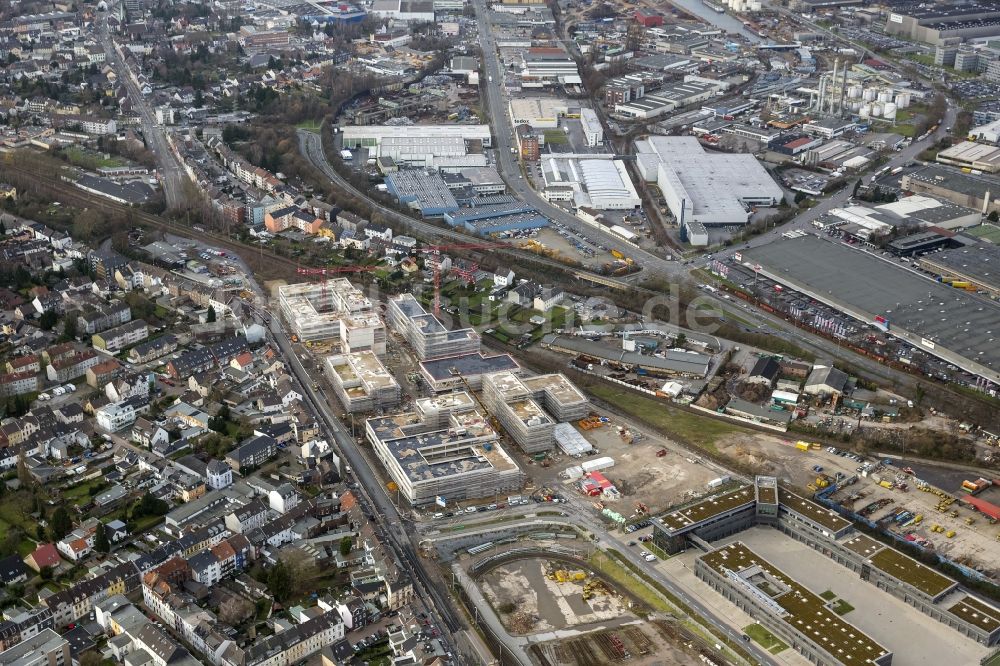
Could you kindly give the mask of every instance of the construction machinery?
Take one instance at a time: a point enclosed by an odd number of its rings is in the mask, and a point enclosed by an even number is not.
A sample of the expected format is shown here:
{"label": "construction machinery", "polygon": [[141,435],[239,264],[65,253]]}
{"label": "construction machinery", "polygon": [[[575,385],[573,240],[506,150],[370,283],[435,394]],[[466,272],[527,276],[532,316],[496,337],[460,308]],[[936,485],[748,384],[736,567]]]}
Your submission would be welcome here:
{"label": "construction machinery", "polygon": [[583,571],[575,571],[571,572],[562,569],[558,569],[548,574],[548,578],[559,583],[574,582],[579,582],[583,581],[587,578],[587,574]]}
{"label": "construction machinery", "polygon": [[578,421],[578,426],[583,430],[590,430],[602,427],[605,423],[597,416],[592,415]]}
{"label": "construction machinery", "polygon": [[662,457],[666,456],[668,452],[664,447],[656,452],[656,456],[658,457]]}
{"label": "construction machinery", "polygon": [[649,513],[649,509],[647,505],[639,501],[635,501],[635,507],[636,513],[641,515],[645,515]]}

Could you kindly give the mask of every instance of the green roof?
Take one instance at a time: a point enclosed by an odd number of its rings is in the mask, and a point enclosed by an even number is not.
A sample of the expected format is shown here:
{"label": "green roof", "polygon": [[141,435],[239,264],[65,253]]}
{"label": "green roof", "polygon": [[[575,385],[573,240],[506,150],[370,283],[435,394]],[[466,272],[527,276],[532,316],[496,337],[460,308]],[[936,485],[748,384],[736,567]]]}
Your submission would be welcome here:
{"label": "green roof", "polygon": [[894,578],[913,587],[930,596],[935,597],[957,584],[955,581],[941,574],[892,548],[886,547],[874,554],[869,560],[873,566]]}
{"label": "green roof", "polygon": [[983,602],[975,597],[966,595],[948,609],[949,612],[963,620],[988,632],[992,632],[1000,627],[1000,610]]}
{"label": "green roof", "polygon": [[783,506],[828,529],[833,532],[838,532],[851,526],[851,522],[842,517],[834,511],[810,500],[801,497],[782,488],[780,501]]}
{"label": "green roof", "polygon": [[755,565],[782,584],[785,589],[780,589],[761,583],[755,587],[770,597],[785,613],[780,620],[797,633],[807,638],[813,643],[820,646],[832,657],[846,666],[867,666],[889,652],[872,638],[828,608],[827,602],[807,589],[738,541],[704,555],[699,559],[724,577],[726,569],[737,573]]}
{"label": "green roof", "polygon": [[859,555],[865,559],[869,559],[873,555],[880,549],[886,546],[863,534],[858,534],[843,542],[843,546],[849,550]]}
{"label": "green roof", "polygon": [[745,485],[731,491],[706,498],[683,508],[672,511],[660,518],[664,526],[669,529],[676,530],[682,529],[709,519],[733,509],[749,504],[755,503],[754,487]]}

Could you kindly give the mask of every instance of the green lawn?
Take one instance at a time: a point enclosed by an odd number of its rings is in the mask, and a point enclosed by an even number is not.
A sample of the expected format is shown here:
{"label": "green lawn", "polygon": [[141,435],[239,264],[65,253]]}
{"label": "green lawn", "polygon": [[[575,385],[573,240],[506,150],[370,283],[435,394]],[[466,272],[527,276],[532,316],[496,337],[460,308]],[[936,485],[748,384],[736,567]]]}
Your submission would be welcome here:
{"label": "green lawn", "polygon": [[836,598],[836,594],[831,590],[828,590],[818,595],[822,598],[827,601],[831,601]]}
{"label": "green lawn", "polygon": [[611,578],[619,585],[641,600],[653,610],[666,613],[674,612],[674,607],[656,591],[631,575],[626,568],[613,558],[600,551],[596,551],[590,558],[590,564]]}
{"label": "green lawn", "polygon": [[91,500],[92,496],[90,492],[92,488],[98,488],[102,487],[106,484],[102,476],[95,479],[76,485],[63,491],[62,496],[64,501],[70,502],[76,505],[82,505],[87,503]]}
{"label": "green lawn", "polygon": [[844,615],[854,610],[854,607],[844,600],[839,598],[834,605],[832,609],[836,614],[840,615]]}
{"label": "green lawn", "polygon": [[888,130],[896,133],[905,137],[914,137],[916,133],[916,129],[913,124],[898,124],[892,127]]}
{"label": "green lawn", "polygon": [[546,143],[550,143],[554,145],[565,145],[569,143],[569,140],[564,131],[556,129],[551,130],[546,130],[544,133],[544,139]]}
{"label": "green lawn", "polygon": [[688,412],[676,408],[663,401],[646,396],[617,385],[602,383],[596,383],[586,388],[590,393],[624,413],[656,428],[679,441],[700,447],[716,454],[715,442],[724,435],[745,430],[738,426]]}
{"label": "green lawn", "polygon": [[789,648],[786,644],[764,627],[758,624],[752,624],[744,628],[744,633],[766,650],[773,654],[777,654]]}

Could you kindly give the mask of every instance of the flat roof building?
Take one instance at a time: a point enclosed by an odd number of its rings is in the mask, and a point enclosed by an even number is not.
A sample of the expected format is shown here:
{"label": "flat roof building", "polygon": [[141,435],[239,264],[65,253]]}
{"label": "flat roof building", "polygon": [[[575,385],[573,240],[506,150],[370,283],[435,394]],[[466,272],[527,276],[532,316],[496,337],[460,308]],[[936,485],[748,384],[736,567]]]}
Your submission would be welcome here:
{"label": "flat roof building", "polygon": [[388,174],[385,179],[385,184],[389,193],[402,203],[417,211],[424,217],[441,217],[460,208],[447,184],[440,174],[416,170],[403,170]]}
{"label": "flat roof building", "polygon": [[622,161],[610,159],[614,156],[603,157],[546,155],[541,159],[545,198],[550,201],[571,201],[576,208],[586,207],[601,210],[624,209],[629,210],[641,206],[641,200]]}
{"label": "flat roof building", "polygon": [[502,447],[486,416],[474,408],[474,402],[467,393],[422,400],[420,406],[423,416],[415,412],[366,420],[366,435],[376,454],[404,497],[414,506],[426,506],[439,500],[449,503],[519,490],[524,482],[524,474]]}
{"label": "flat roof building", "polygon": [[283,317],[300,341],[307,342],[331,339],[339,339],[342,351],[351,352],[370,350],[384,355],[386,342],[385,326],[373,307],[371,300],[345,278],[338,278],[315,283],[300,283],[280,286],[278,290],[279,304]]}
{"label": "flat roof building", "polygon": [[450,331],[432,314],[428,313],[412,294],[404,293],[389,300],[387,308],[388,323],[393,329],[403,336],[421,361],[449,356],[457,356],[478,352],[480,347],[480,337],[473,328]]}
{"label": "flat roof building", "polygon": [[[498,420],[505,430],[525,452],[535,453],[551,449],[554,442],[554,428],[557,422],[574,420],[586,416],[590,407],[586,397],[562,374],[553,374],[522,378],[509,371],[483,376],[483,401],[487,408]],[[542,405],[548,409],[548,414]]]}
{"label": "flat roof building", "polygon": [[670,84],[652,93],[647,93],[640,98],[614,105],[614,114],[630,118],[649,119],[671,112],[681,107],[704,102],[722,93],[727,85],[723,82],[713,82],[701,80],[692,80]]}
{"label": "flat roof building", "polygon": [[509,101],[509,112],[513,126],[525,124],[537,129],[552,129],[558,127],[560,117],[567,115],[569,111],[569,104],[567,100],[555,97],[514,97]]}
{"label": "flat roof building", "polygon": [[929,165],[921,169],[904,175],[901,184],[902,189],[916,193],[926,193],[949,201],[955,204],[987,214],[993,211],[1000,211],[1000,192],[994,177],[965,173],[958,169],[939,165]]}
{"label": "flat roof building", "polygon": [[477,351],[471,353],[420,361],[421,376],[435,394],[467,387],[475,391],[482,387],[482,377],[487,374],[505,371],[520,373],[521,369],[515,360],[508,354],[489,356]]}
{"label": "flat roof building", "polygon": [[996,322],[1000,320],[1000,306],[991,301],[977,298],[962,290],[932,281],[903,268],[842,244],[826,241],[810,233],[742,251],[743,261],[761,265],[760,274],[835,308],[864,323],[874,323],[877,316],[885,319],[889,334],[994,383],[1000,383],[1000,349],[996,342]]}
{"label": "flat roof building", "polygon": [[636,143],[637,165],[640,173],[646,182],[656,182],[675,218],[681,223],[688,221],[698,222],[705,226],[744,224],[749,220],[753,206],[773,206],[784,198],[783,191],[752,154],[707,153],[695,137],[652,136]]}
{"label": "flat roof building", "polygon": [[989,173],[995,173],[1000,172],[1000,147],[964,141],[937,153],[937,161],[943,164]]}
{"label": "flat roof building", "polygon": [[342,354],[327,357],[324,362],[326,372],[331,381],[335,393],[348,412],[353,413],[393,407],[399,404],[401,392],[399,384],[371,350],[362,352]]}
{"label": "flat roof building", "polygon": [[1000,296],[1000,247],[986,242],[973,245],[943,250],[918,258],[918,265],[925,270],[946,279],[970,282],[971,287],[985,291],[994,298]]}
{"label": "flat roof building", "polygon": [[491,143],[491,131],[489,125],[468,125],[453,124],[449,125],[351,125],[341,128],[344,149],[354,149],[359,147],[378,148],[385,138],[406,138],[423,137],[435,139],[444,139],[459,138],[465,141],[481,142],[483,147],[489,147]]}

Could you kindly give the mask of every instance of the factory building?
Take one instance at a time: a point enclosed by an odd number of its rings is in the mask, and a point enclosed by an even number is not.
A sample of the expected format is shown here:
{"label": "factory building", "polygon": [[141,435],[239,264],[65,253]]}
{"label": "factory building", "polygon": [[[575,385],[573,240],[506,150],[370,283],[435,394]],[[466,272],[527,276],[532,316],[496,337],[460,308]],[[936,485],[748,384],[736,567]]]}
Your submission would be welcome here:
{"label": "factory building", "polygon": [[487,417],[475,408],[474,400],[465,392],[417,401],[417,412],[366,420],[366,437],[402,496],[413,506],[450,503],[473,498],[490,497],[519,490],[524,483],[525,475],[501,446],[497,434],[489,424]]}
{"label": "factory building", "polygon": [[587,147],[596,147],[602,144],[604,140],[603,127],[595,111],[589,108],[581,108],[580,119],[582,128],[586,141]]}
{"label": "factory building", "polygon": [[478,352],[480,347],[480,337],[473,328],[450,331],[432,314],[427,313],[419,302],[412,294],[405,293],[388,300],[388,324],[405,339],[420,360],[425,360]]}
{"label": "factory building", "polygon": [[632,183],[623,161],[611,159],[610,155],[602,157],[547,155],[542,160],[544,188],[543,194],[548,201],[571,201],[575,208],[591,208],[601,210],[628,210],[640,207],[641,200]]}
{"label": "factory building", "polygon": [[650,119],[673,111],[681,107],[705,102],[722,93],[727,86],[724,82],[696,79],[692,79],[668,85],[653,93],[647,93],[640,97],[615,105],[614,114],[628,118],[641,119]]}
{"label": "factory building", "polygon": [[336,339],[340,341],[342,351],[349,353],[368,350],[384,355],[386,348],[386,336],[385,327],[369,299],[345,278],[338,278],[316,283],[302,283],[280,286],[278,292],[281,313],[294,335],[302,342]]}
{"label": "factory building", "polygon": [[464,207],[444,215],[445,221],[452,226],[461,226],[471,233],[482,235],[512,230],[540,228],[548,225],[548,219],[532,207],[528,206],[517,200]]}
{"label": "factory building", "polygon": [[995,179],[979,175],[965,173],[959,170],[937,165],[930,165],[922,169],[904,175],[901,184],[903,190],[920,194],[925,193],[970,209],[977,210],[984,214],[1000,210],[1000,188]]}
{"label": "factory building", "polygon": [[978,172],[993,174],[1000,172],[1000,147],[964,141],[941,151],[937,155],[937,161],[943,164],[965,168]]}
{"label": "factory building", "polygon": [[417,211],[424,217],[440,217],[458,209],[459,205],[444,179],[439,174],[416,170],[390,172],[385,178],[385,184],[388,192],[400,202]]}
{"label": "factory building", "polygon": [[467,142],[478,142],[484,147],[491,146],[491,133],[489,125],[467,125],[454,124],[450,125],[352,125],[341,127],[343,147],[350,150],[362,147],[376,150],[386,138],[414,138],[425,137],[443,139],[460,138]]}
{"label": "factory building", "polygon": [[784,195],[783,191],[752,154],[707,153],[695,137],[652,136],[636,143],[637,167],[644,180],[657,183],[674,217],[682,224],[689,221],[707,226],[720,225],[738,225],[747,223],[755,206],[772,206],[781,201]]}
{"label": "factory building", "polygon": [[890,11],[885,26],[885,33],[891,35],[936,46],[949,44],[956,40],[962,41],[975,38],[1000,36],[1000,7],[991,2],[970,2],[962,4],[931,3],[926,5],[919,5],[915,11]]}
{"label": "factory building", "polygon": [[578,85],[582,82],[576,62],[564,49],[556,47],[533,47],[527,49],[523,54],[522,68],[520,74],[522,88],[539,88],[558,85]]}
{"label": "factory building", "polygon": [[519,98],[512,98],[509,103],[509,111],[513,127],[521,125],[529,125],[537,129],[553,129],[558,127],[560,118],[570,113],[570,107],[567,100],[551,97],[523,97]]}
{"label": "factory building", "polygon": [[354,413],[394,407],[399,404],[401,392],[400,386],[374,353],[370,351],[341,354],[326,357],[324,364],[327,376],[329,377],[335,393],[347,412]]}
{"label": "factory building", "polygon": [[560,374],[544,375],[527,378],[520,378],[512,372],[508,371],[483,376],[483,401],[486,406],[516,443],[527,453],[537,453],[551,449],[554,443],[554,428],[557,422],[574,420],[586,416],[589,410],[589,402],[570,381]]}

